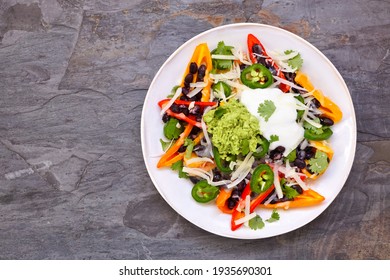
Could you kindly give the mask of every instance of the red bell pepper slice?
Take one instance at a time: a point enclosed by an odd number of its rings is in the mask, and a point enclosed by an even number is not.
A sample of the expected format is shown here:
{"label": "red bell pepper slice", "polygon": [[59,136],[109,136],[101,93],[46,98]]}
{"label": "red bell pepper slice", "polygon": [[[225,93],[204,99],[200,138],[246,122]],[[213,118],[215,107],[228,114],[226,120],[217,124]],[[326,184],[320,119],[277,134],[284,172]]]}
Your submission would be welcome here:
{"label": "red bell pepper slice", "polygon": [[[195,103],[193,104],[196,105],[203,107],[209,106],[213,106],[217,105],[217,102],[211,102],[193,101],[189,101],[176,99],[174,103],[180,105],[185,105],[189,106],[191,103]],[[171,99],[162,99],[158,104],[160,107],[170,100]]]}
{"label": "red bell pepper slice", "polygon": [[[244,217],[244,212],[238,211],[237,209],[239,206],[241,200],[245,200],[246,196],[251,194],[251,192],[250,183],[248,183],[242,193],[240,201],[239,201],[233,211],[232,215],[231,224],[231,228],[233,232],[242,226],[242,224],[237,225],[236,226],[235,221],[243,217]],[[250,207],[250,213],[252,213],[259,204],[274,190],[274,185],[273,185],[264,192],[260,194],[255,198],[251,200]]]}
{"label": "red bell pepper slice", "polygon": [[[257,63],[257,59],[255,54],[253,52],[253,46],[257,44],[258,45],[259,45],[262,50],[262,56],[264,56],[266,61],[268,65],[270,65],[274,68],[276,72],[278,77],[283,79],[286,80],[284,73],[282,72],[280,68],[267,53],[264,47],[258,39],[252,34],[248,34],[247,41],[248,49],[250,56],[250,58],[253,63]],[[278,87],[284,92],[289,92],[291,87],[285,84],[281,83]]]}
{"label": "red bell pepper slice", "polygon": [[[186,122],[190,124],[199,127],[197,128],[202,128],[202,127],[201,123],[187,116],[183,113],[176,113],[169,109],[167,109],[166,112],[168,115],[175,118]],[[169,99],[165,99],[161,101],[157,104],[162,108],[169,100]]]}

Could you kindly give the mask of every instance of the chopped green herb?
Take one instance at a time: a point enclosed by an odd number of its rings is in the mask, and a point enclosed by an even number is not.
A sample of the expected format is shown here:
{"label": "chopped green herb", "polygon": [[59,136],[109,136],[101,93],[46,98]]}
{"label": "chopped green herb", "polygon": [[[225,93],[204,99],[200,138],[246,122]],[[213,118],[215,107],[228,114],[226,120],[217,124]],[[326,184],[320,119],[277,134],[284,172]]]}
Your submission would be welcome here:
{"label": "chopped green herb", "polygon": [[276,209],[274,209],[272,213],[270,218],[266,220],[267,222],[271,223],[279,220],[280,218],[280,216]]}
{"label": "chopped green herb", "polygon": [[182,125],[180,125],[179,120],[178,120],[174,118],[170,118],[168,122],[165,125],[163,131],[166,138],[170,140],[175,139],[177,139],[183,131],[183,129],[184,129]]}
{"label": "chopped green herb", "polygon": [[270,138],[269,143],[275,142],[279,140],[279,136],[277,135],[271,135]]}
{"label": "chopped green herb", "polygon": [[170,94],[166,97],[171,98],[172,98],[175,94],[178,88],[180,88],[180,85],[177,85],[173,87]]}
{"label": "chopped green herb", "polygon": [[308,168],[314,173],[320,174],[321,173],[326,170],[326,169],[328,166],[328,157],[326,153],[322,151],[318,150],[317,150],[314,158],[311,158],[308,163]]}
{"label": "chopped green herb", "polygon": [[265,226],[265,224],[262,219],[259,215],[256,215],[255,217],[249,220],[249,227],[254,230],[261,229]]}
{"label": "chopped green herb", "polygon": [[286,160],[289,160],[290,163],[294,161],[295,161],[296,157],[296,149],[293,150],[286,156]]}
{"label": "chopped green herb", "polygon": [[[212,51],[211,54],[222,55],[232,55],[232,51],[231,51],[233,47],[231,46],[226,46],[224,42],[222,41],[220,41],[217,46],[217,48]],[[221,70],[226,70],[231,69],[232,65],[232,60],[226,60],[216,59],[212,59],[213,68]]]}
{"label": "chopped green herb", "polygon": [[181,160],[179,161],[178,161],[172,164],[171,169],[177,171],[178,171],[179,175],[179,178],[188,178],[188,174],[184,172],[183,172],[182,168],[183,170],[183,161]]}
{"label": "chopped green herb", "polygon": [[184,144],[187,148],[186,147],[185,158],[187,159],[191,158],[191,156],[194,146],[195,146],[193,141],[191,139],[187,138],[186,137]]}
{"label": "chopped green herb", "polygon": [[[287,61],[288,65],[292,68],[297,70],[301,68],[303,63],[303,59],[302,59],[300,54],[298,52],[297,55]],[[292,53],[294,51],[292,50],[286,50],[284,53],[287,55]]]}
{"label": "chopped green herb", "polygon": [[164,152],[168,150],[168,149],[171,145],[173,141],[169,141],[167,142],[162,139],[160,139],[160,144],[161,142],[162,149]]}
{"label": "chopped green herb", "polygon": [[258,111],[259,115],[265,119],[265,121],[269,121],[268,120],[274,112],[275,112],[276,108],[273,102],[274,101],[269,100],[265,100],[264,102],[259,104]]}
{"label": "chopped green herb", "polygon": [[[324,133],[324,129],[327,128],[323,126],[319,128],[318,128],[309,123],[305,121],[303,125],[305,129],[307,129],[314,133],[315,134],[319,135],[323,133]],[[312,120],[316,123],[320,123],[320,121],[318,117]]]}
{"label": "chopped green herb", "polygon": [[299,195],[298,191],[291,187],[292,186],[283,185],[282,188],[282,190],[285,196],[289,199],[295,198],[295,197],[299,196]]}

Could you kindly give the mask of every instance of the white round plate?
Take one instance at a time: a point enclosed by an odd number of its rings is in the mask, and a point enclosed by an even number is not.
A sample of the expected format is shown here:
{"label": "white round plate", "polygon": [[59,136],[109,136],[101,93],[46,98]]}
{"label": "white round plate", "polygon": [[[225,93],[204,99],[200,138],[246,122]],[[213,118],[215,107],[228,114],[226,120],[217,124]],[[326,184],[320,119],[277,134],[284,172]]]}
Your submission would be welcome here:
{"label": "white round plate", "polygon": [[[356,143],[356,124],[353,104],[347,87],[342,77],[330,61],[316,48],[300,37],[282,29],[276,27],[260,24],[244,23],[221,26],[202,33],[194,37],[185,43],[174,52],[161,67],[154,78],[147,93],[143,107],[141,123],[141,137],[144,160],[150,176],[155,186],[161,195],[174,210],[190,222],[207,231],[221,236],[244,239],[257,239],[275,236],[300,228],[317,217],[331,204],[342,188],[348,177],[354,158]],[[343,120],[333,127],[333,135],[329,141],[334,151],[334,157],[325,173],[311,187],[324,196],[326,201],[317,206],[298,209],[279,210],[280,220],[273,223],[267,223],[263,229],[259,230],[242,227],[235,231],[230,230],[230,220],[231,216],[220,212],[214,203],[202,204],[195,202],[191,196],[191,189],[193,185],[189,180],[179,178],[177,172],[173,171],[168,168],[160,169],[156,167],[159,157],[163,154],[159,140],[163,137],[163,124],[157,103],[168,95],[173,87],[180,83],[185,70],[195,48],[198,44],[206,42],[210,50],[214,49],[219,41],[224,41],[226,45],[235,46],[247,51],[246,42],[248,33],[254,34],[263,44],[267,51],[282,51],[290,49],[300,52],[304,62],[301,71],[308,74],[313,84],[340,107],[343,113]],[[263,219],[267,219],[271,214],[271,210],[256,209]]]}

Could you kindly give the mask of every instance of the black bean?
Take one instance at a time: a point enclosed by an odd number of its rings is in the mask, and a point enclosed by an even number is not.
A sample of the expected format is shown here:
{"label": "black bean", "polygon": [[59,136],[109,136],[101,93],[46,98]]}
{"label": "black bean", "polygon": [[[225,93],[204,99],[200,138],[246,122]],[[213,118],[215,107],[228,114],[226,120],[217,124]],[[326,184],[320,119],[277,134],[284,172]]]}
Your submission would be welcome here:
{"label": "black bean", "polygon": [[199,177],[191,176],[189,178],[191,182],[195,184],[199,182],[200,181]]}
{"label": "black bean", "polygon": [[230,197],[227,201],[227,207],[230,209],[234,209],[236,205],[237,201],[235,199],[231,198]]}
{"label": "black bean", "polygon": [[282,153],[278,152],[274,150],[273,149],[270,153],[270,158],[275,161],[278,160],[280,160],[282,157]]}
{"label": "black bean", "polygon": [[277,151],[281,153],[283,153],[285,151],[285,147],[281,146],[278,146],[274,149]]}
{"label": "black bean", "polygon": [[183,145],[181,146],[180,147],[178,150],[179,153],[185,152],[186,150],[186,146]]}
{"label": "black bean", "polygon": [[188,84],[193,82],[193,74],[189,73],[190,74],[187,74],[184,80],[186,84],[187,83]]}
{"label": "black bean", "polygon": [[318,118],[320,119],[320,123],[325,126],[331,126],[335,123],[334,122],[332,119],[325,117],[321,116],[323,117]]}
{"label": "black bean", "polygon": [[200,114],[201,108],[199,105],[195,105],[194,107],[189,110],[189,113],[195,115],[196,115]]}
{"label": "black bean", "polygon": [[321,104],[315,97],[313,100],[312,98],[312,102],[316,108],[318,108],[322,105]]}
{"label": "black bean", "polygon": [[244,189],[246,186],[245,180],[241,181],[237,186],[237,188],[240,193],[241,195],[241,193]]}
{"label": "black bean", "polygon": [[188,89],[190,88],[182,87],[182,92],[185,96],[186,95],[189,93],[190,90]]}
{"label": "black bean", "polygon": [[296,75],[296,73],[287,72],[283,72],[287,80],[291,82],[294,82]]}
{"label": "black bean", "polygon": [[252,52],[260,55],[263,53],[262,50],[263,49],[259,46],[261,45],[255,44],[252,46]]}
{"label": "black bean", "polygon": [[198,70],[198,67],[196,63],[195,62],[191,62],[189,69],[189,72],[192,74],[196,74]]}
{"label": "black bean", "polygon": [[169,121],[170,117],[167,113],[164,113],[163,118],[162,116],[162,121],[165,123]]}
{"label": "black bean", "polygon": [[171,111],[175,113],[180,113],[180,110],[179,105],[178,105],[174,103],[173,103],[170,108]]}
{"label": "black bean", "polygon": [[306,152],[303,150],[301,150],[297,152],[297,158],[299,159],[303,159],[301,160],[305,159],[306,155]]}
{"label": "black bean", "polygon": [[294,162],[294,165],[301,169],[305,168],[306,166],[306,164],[304,160],[302,159],[296,158]]}
{"label": "black bean", "polygon": [[213,181],[220,181],[222,179],[222,175],[220,171],[216,169],[212,170],[214,171],[213,174]]}
{"label": "black bean", "polygon": [[189,101],[200,101],[200,100],[202,96],[202,92],[197,93],[195,96],[194,96],[190,98],[189,97]]}
{"label": "black bean", "polygon": [[303,193],[303,189],[298,185],[292,185],[291,187],[296,190],[299,194],[302,194]]}
{"label": "black bean", "polygon": [[200,76],[204,77],[206,72],[206,67],[203,63],[198,69],[198,76]]}
{"label": "black bean", "polygon": [[179,105],[179,112],[182,113],[187,116],[189,114],[189,110],[187,106],[182,104],[183,105]]}
{"label": "black bean", "polygon": [[305,159],[309,159],[313,157],[314,157],[316,151],[314,150],[316,149],[310,146],[306,147],[305,150],[306,154]]}
{"label": "black bean", "polygon": [[198,144],[199,145],[195,145],[193,149],[194,152],[201,151],[203,151],[205,148],[205,146]]}
{"label": "black bean", "polygon": [[196,135],[200,132],[201,128],[194,126],[191,131],[190,134],[192,135]]}

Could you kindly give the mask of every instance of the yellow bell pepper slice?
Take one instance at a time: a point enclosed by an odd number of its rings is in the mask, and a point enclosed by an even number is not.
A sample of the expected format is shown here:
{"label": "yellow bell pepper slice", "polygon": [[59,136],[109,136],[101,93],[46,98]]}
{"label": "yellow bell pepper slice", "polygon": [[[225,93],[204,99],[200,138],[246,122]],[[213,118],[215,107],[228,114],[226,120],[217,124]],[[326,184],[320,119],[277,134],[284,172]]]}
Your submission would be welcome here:
{"label": "yellow bell pepper slice", "polygon": [[313,92],[313,96],[319,101],[321,105],[320,109],[323,113],[323,115],[331,119],[336,123],[340,121],[342,118],[342,112],[338,106],[330,99],[322,94],[322,92],[314,87],[310,81],[307,75],[299,71],[298,71],[295,78],[295,82],[310,92]]}

